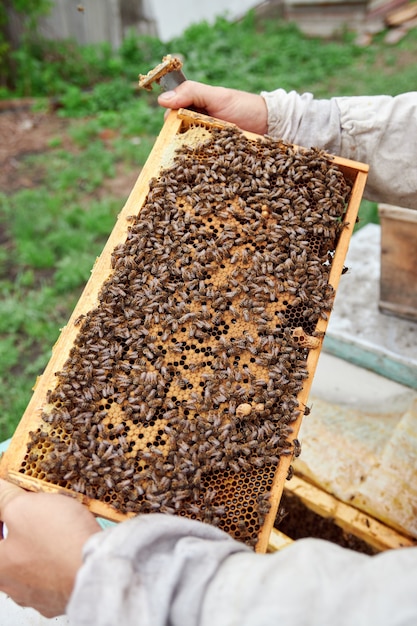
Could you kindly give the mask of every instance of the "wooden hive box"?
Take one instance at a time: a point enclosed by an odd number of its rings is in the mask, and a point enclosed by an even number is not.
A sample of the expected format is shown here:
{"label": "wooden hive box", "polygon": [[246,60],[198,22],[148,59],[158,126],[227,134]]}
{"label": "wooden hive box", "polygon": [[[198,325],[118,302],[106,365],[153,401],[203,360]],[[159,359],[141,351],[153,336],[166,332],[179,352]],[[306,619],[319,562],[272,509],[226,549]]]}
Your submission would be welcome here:
{"label": "wooden hive box", "polygon": [[340,500],[320,487],[312,483],[301,474],[297,474],[285,485],[278,516],[269,538],[268,551],[273,552],[281,549],[291,544],[294,540],[311,536],[332,541],[345,547],[370,554],[374,554],[386,550],[417,546],[417,539],[387,524],[350,504]]}
{"label": "wooden hive box", "polygon": [[188,110],[171,112],[95,267],[82,295],[58,341],[0,466],[0,475],[28,489],[67,493],[83,501],[93,513],[116,522],[139,513],[156,512],[173,513],[212,523],[262,552],[266,550],[292,457],[299,453],[298,432],[366,180],[368,166],[240,131],[234,126]]}
{"label": "wooden hive box", "polygon": [[417,214],[416,210],[382,204],[378,206],[381,228],[381,261],[380,294],[379,308],[383,312],[414,321],[417,321]]}

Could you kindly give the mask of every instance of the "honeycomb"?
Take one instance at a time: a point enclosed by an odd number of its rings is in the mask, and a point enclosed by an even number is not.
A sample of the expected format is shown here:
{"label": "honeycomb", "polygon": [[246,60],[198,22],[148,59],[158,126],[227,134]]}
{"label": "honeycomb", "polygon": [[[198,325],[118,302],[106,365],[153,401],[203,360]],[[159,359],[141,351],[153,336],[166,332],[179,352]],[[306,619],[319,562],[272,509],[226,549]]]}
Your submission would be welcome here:
{"label": "honeycomb", "polygon": [[332,158],[318,150],[298,148],[269,138],[249,137],[233,126],[214,127],[182,122],[179,138],[166,162],[151,180],[143,205],[130,217],[126,237],[112,250],[110,274],[100,287],[97,304],[76,319],[77,332],[67,359],[50,384],[36,427],[29,433],[17,471],[27,478],[71,491],[107,505],[117,518],[143,513],[160,512],[188,517],[218,526],[239,540],[255,547],[273,501],[271,494],[280,459],[300,454],[296,432],[305,407],[299,397],[310,375],[307,361],[310,351],[321,347],[320,321],[328,319],[335,292],[328,279],[352,187]]}

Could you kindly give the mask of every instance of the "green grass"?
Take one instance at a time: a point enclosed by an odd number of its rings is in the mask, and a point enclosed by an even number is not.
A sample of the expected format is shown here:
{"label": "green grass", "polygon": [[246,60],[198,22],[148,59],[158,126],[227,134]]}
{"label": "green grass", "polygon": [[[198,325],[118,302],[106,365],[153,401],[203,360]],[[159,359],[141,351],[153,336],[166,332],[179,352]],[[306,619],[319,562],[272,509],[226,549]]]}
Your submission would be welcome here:
{"label": "green grass", "polygon": [[[128,36],[116,54],[107,45],[81,48],[72,43],[52,42],[18,52],[18,74],[21,78],[15,94],[5,92],[4,96],[34,95],[39,97],[40,107],[44,106],[46,96],[58,97],[61,107],[59,114],[67,118],[67,134],[73,145],[71,150],[63,150],[63,137],[53,138],[46,153],[28,157],[20,163],[21,170],[36,171],[41,182],[35,187],[8,194],[0,192],[0,232],[3,241],[0,252],[0,440],[10,437],[30,398],[32,386],[49,359],[52,347],[75,305],[130,190],[126,189],[122,196],[111,196],[105,189],[117,172],[137,172],[146,159],[163,122],[163,112],[156,104],[157,93],[138,94],[134,88],[138,73],[146,73],[168,52],[181,52],[185,59],[184,68],[187,75],[196,80],[257,92],[282,87],[288,90],[312,91],[319,97],[384,93],[396,94],[417,83],[417,66],[414,61],[417,50],[417,30],[412,31],[396,46],[386,46],[381,34],[368,49],[357,48],[350,33],[333,42],[305,37],[292,25],[272,20],[262,25],[249,13],[245,19],[235,25],[220,17],[213,26],[203,23],[190,27],[183,36],[165,44],[154,38]],[[376,204],[364,201],[360,210],[360,226],[377,219]],[[109,141],[101,140],[102,132],[114,131]]]}

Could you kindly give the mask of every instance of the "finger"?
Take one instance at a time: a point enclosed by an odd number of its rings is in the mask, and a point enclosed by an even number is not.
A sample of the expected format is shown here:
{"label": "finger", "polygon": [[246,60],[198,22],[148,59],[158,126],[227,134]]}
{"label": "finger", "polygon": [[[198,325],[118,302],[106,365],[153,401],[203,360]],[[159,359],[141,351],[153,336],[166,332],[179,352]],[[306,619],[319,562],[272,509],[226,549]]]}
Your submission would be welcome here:
{"label": "finger", "polygon": [[162,93],[158,97],[158,103],[162,106],[169,109],[176,109],[182,106],[188,106],[183,104],[176,104],[181,101],[175,91],[171,90]]}
{"label": "finger", "polygon": [[0,479],[0,520],[4,519],[3,518],[3,513],[8,503],[15,498],[25,494],[25,491],[21,488],[2,479]]}
{"label": "finger", "polygon": [[192,81],[187,80],[180,85],[174,90],[161,93],[158,98],[158,103],[162,106],[176,109],[193,105],[199,108],[209,108],[213,100],[213,91],[217,88]]}

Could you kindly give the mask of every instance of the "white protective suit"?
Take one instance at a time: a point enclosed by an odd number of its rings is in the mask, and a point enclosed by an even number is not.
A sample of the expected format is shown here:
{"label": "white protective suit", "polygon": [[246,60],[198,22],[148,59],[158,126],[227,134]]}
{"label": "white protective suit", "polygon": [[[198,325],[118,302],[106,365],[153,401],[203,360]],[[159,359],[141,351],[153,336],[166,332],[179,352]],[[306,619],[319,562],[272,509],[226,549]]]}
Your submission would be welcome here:
{"label": "white protective suit", "polygon": [[[74,626],[411,626],[417,626],[417,548],[404,548],[369,557],[317,539],[303,539],[275,554],[260,555],[211,526],[181,518],[154,514],[141,516],[92,536],[85,546],[84,559],[66,612]],[[269,112],[269,134],[299,145],[325,148],[328,152],[370,164],[370,173],[366,192],[369,199],[417,209],[417,92],[396,96],[334,98],[330,100],[314,100],[311,94],[299,95],[278,90],[271,93],[263,93]]]}
{"label": "white protective suit", "polygon": [[272,136],[308,148],[313,146],[323,148],[329,153],[368,164],[370,168],[364,196],[370,200],[413,209],[417,209],[417,168],[416,164],[417,110],[417,92],[411,92],[394,97],[382,95],[383,96],[336,97],[329,100],[315,100],[310,92],[300,95],[295,92],[286,93],[283,89],[262,93],[268,107],[268,133]]}

